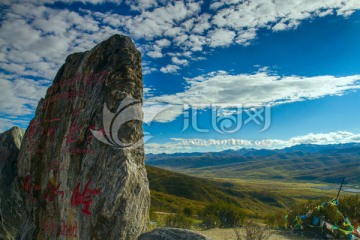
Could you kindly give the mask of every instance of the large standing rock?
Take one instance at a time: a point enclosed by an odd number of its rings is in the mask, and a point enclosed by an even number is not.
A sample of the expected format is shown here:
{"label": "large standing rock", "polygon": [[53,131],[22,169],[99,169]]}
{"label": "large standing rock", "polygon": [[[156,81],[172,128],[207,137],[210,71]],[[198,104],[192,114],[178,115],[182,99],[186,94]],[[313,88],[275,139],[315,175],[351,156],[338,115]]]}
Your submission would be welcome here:
{"label": "large standing rock", "polygon": [[142,120],[142,84],[141,55],[130,38],[118,35],[114,35],[88,52],[71,54],[58,72],[52,85],[48,90],[45,99],[40,100],[35,115],[26,132],[20,152],[18,165],[19,181],[23,187],[22,191],[25,199],[27,216],[24,220],[17,239],[62,239],[66,238],[91,239],[135,239],[147,227],[150,196],[144,160]]}
{"label": "large standing rock", "polygon": [[21,217],[24,215],[23,209],[22,200],[18,190],[19,186],[15,180],[17,176],[17,160],[24,132],[23,128],[16,127],[11,128],[11,129],[0,134],[0,239],[12,239],[15,237],[21,221]]}

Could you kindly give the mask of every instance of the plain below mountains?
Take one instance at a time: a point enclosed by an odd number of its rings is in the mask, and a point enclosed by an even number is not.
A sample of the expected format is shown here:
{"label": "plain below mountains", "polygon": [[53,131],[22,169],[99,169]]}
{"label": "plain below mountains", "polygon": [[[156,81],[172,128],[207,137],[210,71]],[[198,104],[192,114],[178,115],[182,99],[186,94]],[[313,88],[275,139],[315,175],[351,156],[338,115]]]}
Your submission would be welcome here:
{"label": "plain below mountains", "polygon": [[229,150],[218,152],[197,153],[151,154],[146,154],[146,164],[188,174],[210,178],[227,178],[250,179],[266,179],[290,181],[303,181],[335,183],[339,183],[344,176],[347,183],[360,183],[360,143],[349,143],[347,144],[325,145],[299,145],[288,148],[272,150],[261,150],[251,149]]}

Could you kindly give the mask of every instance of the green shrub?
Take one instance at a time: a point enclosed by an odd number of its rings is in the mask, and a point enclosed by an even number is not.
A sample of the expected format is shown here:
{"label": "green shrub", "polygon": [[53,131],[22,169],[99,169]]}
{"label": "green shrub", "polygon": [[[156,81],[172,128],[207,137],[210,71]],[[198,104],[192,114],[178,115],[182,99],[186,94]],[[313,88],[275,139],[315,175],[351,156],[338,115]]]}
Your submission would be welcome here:
{"label": "green shrub", "polygon": [[150,221],[152,221],[156,222],[158,219],[157,215],[153,209],[151,208],[149,213]]}
{"label": "green shrub", "polygon": [[282,211],[279,211],[272,214],[270,214],[265,217],[265,221],[266,225],[272,228],[286,228],[286,221],[285,219],[286,213]]}
{"label": "green shrub", "polygon": [[339,210],[353,222],[354,227],[360,226],[360,196],[358,195],[350,195],[340,199]]}
{"label": "green shrub", "polygon": [[[214,226],[229,227],[233,227],[241,225],[244,221],[245,217],[245,212],[240,208],[234,204],[218,202],[218,203],[211,204],[206,207],[200,215],[200,216],[207,228]],[[216,224],[211,224],[212,222],[216,222]]]}
{"label": "green shrub", "polygon": [[175,214],[170,214],[166,217],[165,222],[166,227],[170,227],[179,228],[189,229],[190,228],[192,224],[192,220],[190,218],[186,217],[183,211],[179,211]]}
{"label": "green shrub", "polygon": [[190,208],[186,207],[183,209],[183,214],[184,212],[185,216],[190,217],[193,215],[193,210]]}
{"label": "green shrub", "polygon": [[220,226],[220,219],[216,216],[213,214],[207,214],[202,218],[204,227],[207,229],[218,227]]}

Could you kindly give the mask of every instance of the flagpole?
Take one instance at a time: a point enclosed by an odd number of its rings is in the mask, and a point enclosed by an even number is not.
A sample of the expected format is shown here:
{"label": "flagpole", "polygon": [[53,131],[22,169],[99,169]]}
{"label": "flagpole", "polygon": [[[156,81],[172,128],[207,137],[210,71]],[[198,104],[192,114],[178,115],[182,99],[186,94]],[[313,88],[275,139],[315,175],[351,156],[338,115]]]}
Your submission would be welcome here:
{"label": "flagpole", "polygon": [[345,176],[343,179],[340,187],[336,198],[337,200],[339,197],[339,195],[342,189],[345,179]]}

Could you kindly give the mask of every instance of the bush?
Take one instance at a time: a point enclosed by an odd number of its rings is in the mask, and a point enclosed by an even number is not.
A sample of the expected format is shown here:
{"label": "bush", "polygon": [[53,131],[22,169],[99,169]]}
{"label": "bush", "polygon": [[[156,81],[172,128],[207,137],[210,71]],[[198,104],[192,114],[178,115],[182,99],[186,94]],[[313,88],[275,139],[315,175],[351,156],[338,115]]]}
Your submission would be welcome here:
{"label": "bush", "polygon": [[189,229],[190,228],[192,224],[192,220],[190,218],[186,217],[182,210],[177,212],[179,213],[173,214],[169,214],[166,218],[165,223],[166,227],[170,227],[179,228]]}
{"label": "bush", "polygon": [[208,229],[218,227],[220,226],[220,219],[216,216],[212,214],[208,214],[204,216],[202,220],[203,220],[203,224],[206,229]]}
{"label": "bush", "polygon": [[191,208],[185,207],[183,211],[183,213],[186,215],[184,216],[191,217],[193,214],[193,210]]}
{"label": "bush", "polygon": [[286,213],[282,211],[281,211],[270,214],[265,217],[265,222],[267,226],[274,228],[286,228],[286,221],[285,219]]}
{"label": "bush", "polygon": [[347,196],[342,199],[340,199],[339,210],[353,222],[354,227],[360,226],[360,196],[358,195],[349,195],[351,196]]}
{"label": "bush", "polygon": [[245,227],[245,232],[243,233],[238,229],[234,229],[235,234],[236,236],[236,240],[266,240],[270,238],[271,234],[271,232],[265,228],[251,221],[247,223],[247,224]]}
{"label": "bush", "polygon": [[149,214],[150,220],[151,221],[152,221],[156,222],[158,219],[157,215],[153,209],[151,209]]}
{"label": "bush", "polygon": [[242,224],[245,218],[245,214],[243,210],[237,206],[233,204],[225,203],[220,203],[211,204],[206,207],[200,215],[200,216],[204,223],[207,228],[212,227],[220,226],[223,227],[233,227],[238,226]]}

